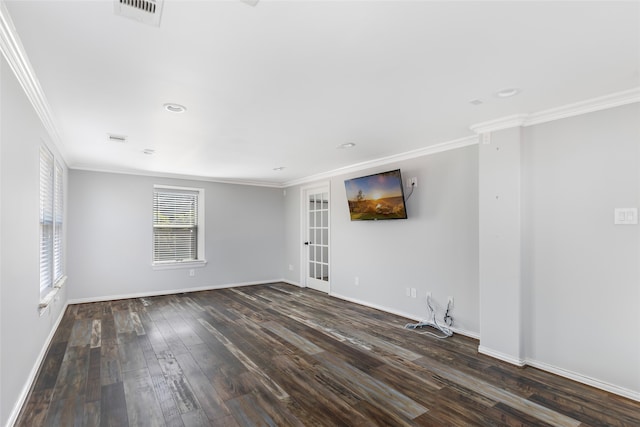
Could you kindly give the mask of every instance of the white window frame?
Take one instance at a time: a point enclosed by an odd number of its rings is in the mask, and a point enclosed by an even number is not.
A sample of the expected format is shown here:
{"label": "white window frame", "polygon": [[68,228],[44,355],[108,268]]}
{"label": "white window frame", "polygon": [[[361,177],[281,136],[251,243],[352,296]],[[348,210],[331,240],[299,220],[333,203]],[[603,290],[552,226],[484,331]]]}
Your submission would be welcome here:
{"label": "white window frame", "polygon": [[[152,196],[152,213],[151,217],[152,221],[151,240],[151,264],[154,270],[204,267],[207,262],[205,256],[205,192],[203,188],[186,187],[162,185],[154,185]],[[178,192],[182,191],[192,193],[197,193],[198,200],[197,225],[197,259],[181,261],[177,260],[167,261],[155,261],[154,257],[155,249],[155,227],[153,223],[154,205],[153,201],[156,191],[161,191],[163,190],[169,190],[173,192]]]}
{"label": "white window frame", "polygon": [[[64,258],[64,169],[51,151],[45,145],[41,145],[39,152],[40,196],[40,212],[39,217],[40,237],[39,250],[40,276],[39,280],[40,302],[40,308],[45,309],[49,304],[59,288],[63,286],[66,280]],[[44,228],[49,223],[50,230],[49,237],[45,237]]]}

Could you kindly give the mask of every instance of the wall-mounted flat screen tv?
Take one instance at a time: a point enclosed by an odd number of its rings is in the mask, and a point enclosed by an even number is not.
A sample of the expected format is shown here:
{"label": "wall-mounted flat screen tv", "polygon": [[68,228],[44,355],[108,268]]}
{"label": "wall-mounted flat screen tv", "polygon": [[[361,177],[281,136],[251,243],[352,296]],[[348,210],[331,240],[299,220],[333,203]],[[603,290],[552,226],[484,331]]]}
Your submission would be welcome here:
{"label": "wall-mounted flat screen tv", "polygon": [[404,195],[403,184],[400,169],[386,172],[345,180],[345,185],[350,215],[352,221],[361,220],[376,220],[399,219],[406,219],[407,215]]}

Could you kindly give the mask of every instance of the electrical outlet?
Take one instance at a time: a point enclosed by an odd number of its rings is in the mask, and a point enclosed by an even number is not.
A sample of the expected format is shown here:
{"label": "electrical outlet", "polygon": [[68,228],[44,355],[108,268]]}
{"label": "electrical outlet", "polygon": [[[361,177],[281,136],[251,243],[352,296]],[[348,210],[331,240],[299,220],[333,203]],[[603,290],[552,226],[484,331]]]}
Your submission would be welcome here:
{"label": "electrical outlet", "polygon": [[417,187],[418,184],[417,177],[412,177],[407,180],[408,187]]}
{"label": "electrical outlet", "polygon": [[453,308],[454,304],[454,300],[453,296],[449,296],[448,299],[448,306],[449,308]]}
{"label": "electrical outlet", "polygon": [[355,286],[359,286],[360,280],[359,282],[359,278],[357,275],[354,280],[354,282]]}
{"label": "electrical outlet", "polygon": [[406,289],[406,296],[409,297],[411,296],[411,290],[408,286]]}
{"label": "electrical outlet", "polygon": [[413,298],[417,298],[417,293],[416,288],[411,288],[411,297]]}
{"label": "electrical outlet", "polygon": [[426,294],[427,301],[430,301],[432,298],[432,293],[429,291],[427,291]]}
{"label": "electrical outlet", "polygon": [[190,269],[189,272],[189,277],[194,277],[195,275],[195,269]]}
{"label": "electrical outlet", "polygon": [[288,265],[289,271],[294,271],[294,267],[293,265],[289,265],[289,267]]}

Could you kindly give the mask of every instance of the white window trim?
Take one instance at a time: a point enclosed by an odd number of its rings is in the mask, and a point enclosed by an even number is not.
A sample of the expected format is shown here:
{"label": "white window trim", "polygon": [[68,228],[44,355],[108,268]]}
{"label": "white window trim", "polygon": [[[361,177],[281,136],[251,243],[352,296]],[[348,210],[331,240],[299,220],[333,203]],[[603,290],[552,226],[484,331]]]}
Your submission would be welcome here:
{"label": "white window trim", "polygon": [[[65,187],[64,170],[59,158],[44,142],[39,150],[40,165],[42,161],[42,152],[46,153],[51,157],[52,189],[52,224],[51,269],[50,274],[52,283],[45,287],[40,289],[40,296],[38,308],[41,316],[42,316],[60,289],[65,285],[67,278],[65,273],[64,250],[65,243],[64,230],[65,223],[64,212]],[[56,257],[56,236],[58,232],[60,233],[59,240],[58,257]],[[57,223],[58,215],[61,214],[61,220],[60,224]],[[59,262],[58,268],[56,270],[56,262]]]}
{"label": "white window trim", "polygon": [[201,268],[206,266],[207,262],[208,261],[204,260],[186,261],[178,261],[152,262],[152,266],[153,270],[163,270],[180,269]]}
{"label": "white window trim", "polygon": [[198,224],[197,249],[198,259],[186,261],[153,261],[153,242],[154,238],[153,231],[153,222],[151,229],[151,265],[153,270],[187,269],[192,268],[201,268],[206,266],[207,262],[205,258],[205,205],[205,193],[204,188],[174,186],[162,185],[153,185],[153,193],[157,190],[171,190],[198,192]]}

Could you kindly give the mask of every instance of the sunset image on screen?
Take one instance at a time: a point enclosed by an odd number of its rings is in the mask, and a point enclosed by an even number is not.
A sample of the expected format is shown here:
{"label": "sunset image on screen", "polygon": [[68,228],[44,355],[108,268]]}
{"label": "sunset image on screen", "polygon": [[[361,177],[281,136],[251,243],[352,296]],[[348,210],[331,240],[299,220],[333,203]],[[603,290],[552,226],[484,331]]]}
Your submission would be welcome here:
{"label": "sunset image on screen", "polygon": [[351,220],[407,219],[400,170],[387,172],[353,179],[345,181],[345,185],[351,218]]}

